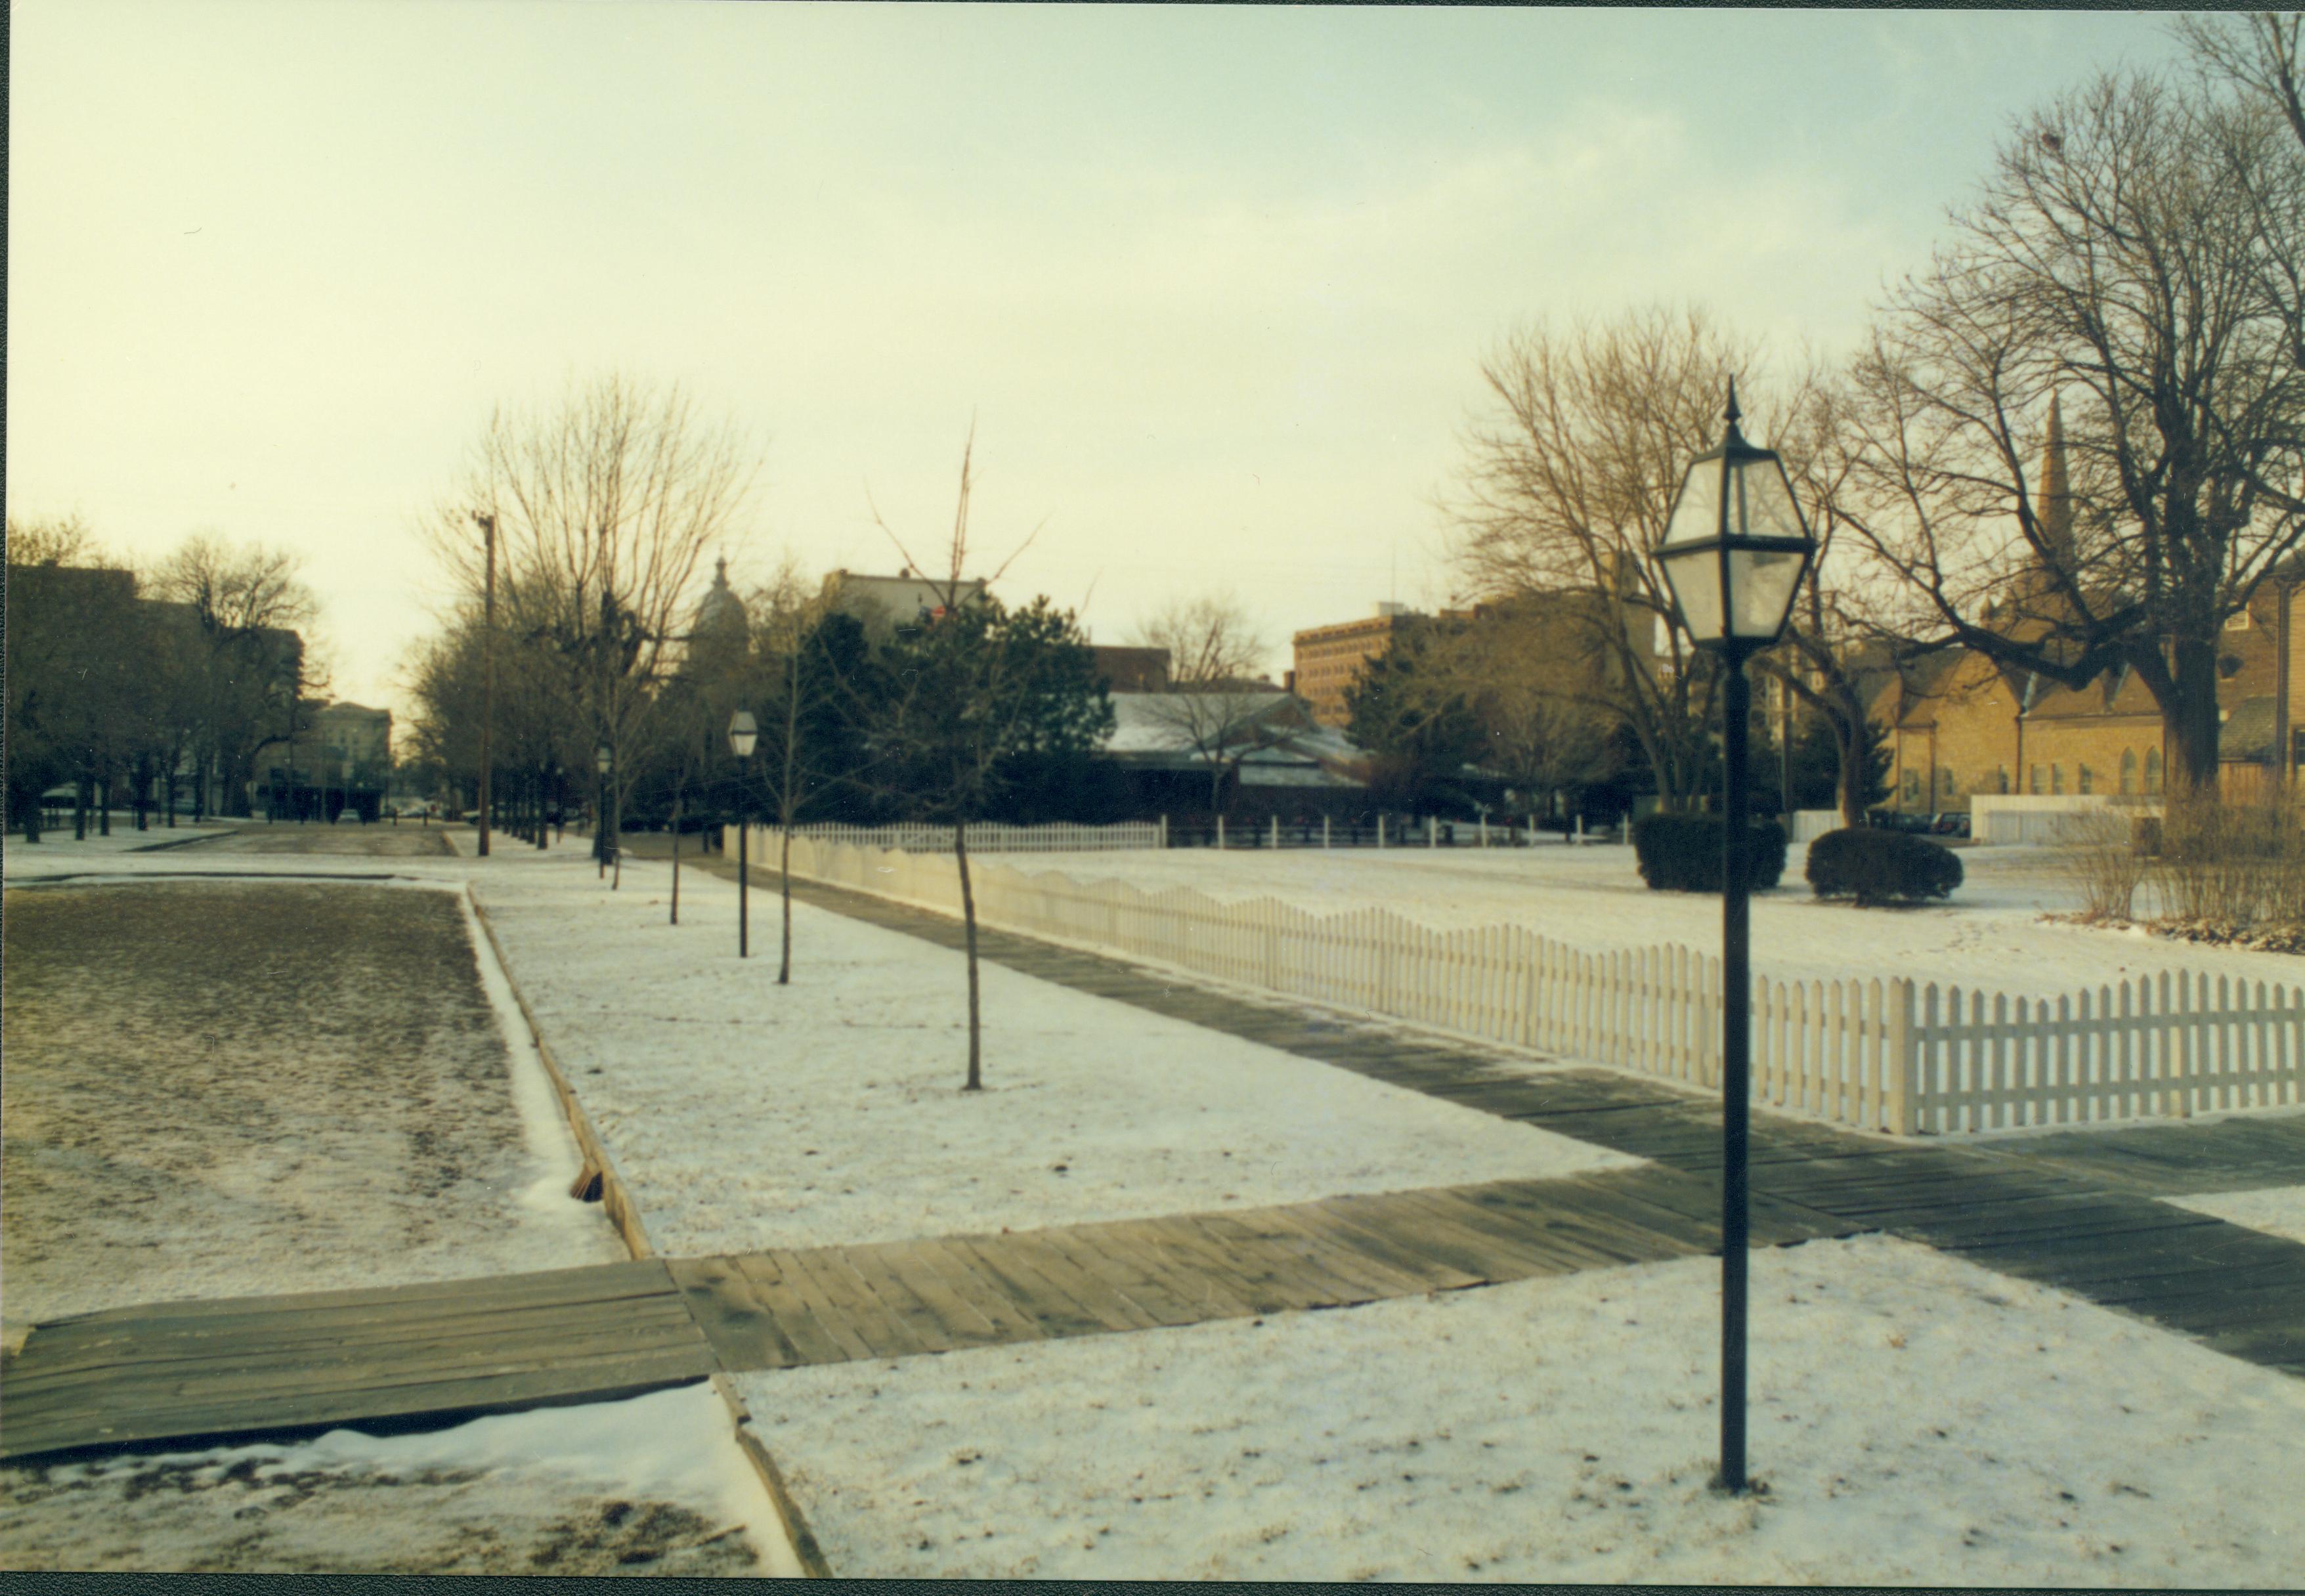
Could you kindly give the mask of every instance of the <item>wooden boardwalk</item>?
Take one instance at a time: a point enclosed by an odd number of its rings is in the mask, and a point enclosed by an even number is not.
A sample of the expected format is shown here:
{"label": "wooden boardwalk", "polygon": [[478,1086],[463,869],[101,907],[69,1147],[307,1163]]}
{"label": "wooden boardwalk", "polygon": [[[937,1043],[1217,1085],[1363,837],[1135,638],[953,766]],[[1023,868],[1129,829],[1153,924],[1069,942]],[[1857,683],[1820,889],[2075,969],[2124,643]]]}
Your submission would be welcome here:
{"label": "wooden boardwalk", "polygon": [[0,1457],[184,1439],[285,1432],[346,1423],[491,1412],[633,1395],[709,1376],[716,1362],[662,1261],[643,1261],[400,1287],[189,1302],[106,1311],[39,1325],[0,1372]]}
{"label": "wooden boardwalk", "polygon": [[[361,1421],[445,1417],[559,1401],[606,1399],[728,1371],[935,1354],[965,1347],[1187,1325],[1215,1319],[1332,1307],[1719,1250],[1708,1183],[1654,1167],[1571,1178],[1340,1197],[1301,1204],[924,1240],[639,1262],[415,1286],[178,1303],[110,1311],[39,1326],[0,1375],[0,1456],[308,1429]],[[1755,1245],[1848,1233],[1841,1223],[1789,1203],[1768,1202],[1756,1216]]]}
{"label": "wooden boardwalk", "polygon": [[[1866,1135],[1776,1116],[1756,1107],[1752,1116],[1752,1185],[1756,1218],[1773,1203],[1854,1230],[1888,1231],[2147,1319],[2235,1356],[2305,1378],[2305,1245],[2154,1201],[2154,1197],[2305,1184],[2305,1116],[2291,1116],[2046,1133],[1959,1144]],[[1703,1182],[1717,1206],[1722,1133],[1718,1103],[1665,1083],[1600,1069],[1561,1066],[1534,1075],[1478,1048],[1220,992],[1125,962],[981,927],[980,955],[1023,973],[1321,1061],[1391,1083],[1645,1158]],[[957,949],[963,930],[946,916],[858,891],[795,881],[794,896],[819,907]],[[733,877],[733,866],[714,856],[706,867]],[[756,865],[755,883],[775,878]]]}

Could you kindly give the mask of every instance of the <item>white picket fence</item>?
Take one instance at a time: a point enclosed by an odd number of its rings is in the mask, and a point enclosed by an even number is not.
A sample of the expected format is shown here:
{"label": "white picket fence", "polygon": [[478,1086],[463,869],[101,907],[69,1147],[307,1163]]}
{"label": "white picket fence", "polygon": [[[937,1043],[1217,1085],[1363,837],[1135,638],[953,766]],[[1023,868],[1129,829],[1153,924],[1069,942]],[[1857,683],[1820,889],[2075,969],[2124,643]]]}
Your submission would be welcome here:
{"label": "white picket fence", "polygon": [[[966,839],[970,853],[1093,851],[1158,848],[1164,845],[1163,828],[1158,821],[1096,825],[1064,823],[1028,826],[973,823],[967,828]],[[915,853],[951,853],[954,846],[953,828],[948,825],[909,823],[871,828],[819,823],[795,828],[795,838],[806,837],[818,843],[883,850],[898,849]]]}
{"label": "white picket fence", "polygon": [[[1783,983],[1756,977],[1751,1005],[1753,1101],[1824,1121],[1908,1134],[2186,1115],[2305,1101],[2305,989],[2163,975],[2057,999],[2026,1000],[1901,979]],[[989,864],[971,869],[978,918],[985,925],[1083,944],[1322,1004],[1718,1089],[1721,962],[1680,946],[1591,953],[1513,925],[1439,932],[1379,908],[1319,916],[1268,897],[1226,904],[1185,887],[1149,894],[1129,885]],[[950,856],[883,851],[795,836],[793,872],[958,914],[958,875]]]}

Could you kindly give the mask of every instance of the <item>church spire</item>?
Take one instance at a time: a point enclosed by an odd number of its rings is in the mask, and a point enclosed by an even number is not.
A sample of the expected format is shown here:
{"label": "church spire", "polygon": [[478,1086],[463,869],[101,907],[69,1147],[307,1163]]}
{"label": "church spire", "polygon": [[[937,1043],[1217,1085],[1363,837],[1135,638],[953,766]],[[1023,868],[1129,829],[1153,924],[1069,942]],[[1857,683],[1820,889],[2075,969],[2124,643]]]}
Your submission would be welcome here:
{"label": "church spire", "polygon": [[2044,546],[2061,565],[2069,563],[2071,553],[2071,510],[2060,398],[2053,390],[2034,513]]}

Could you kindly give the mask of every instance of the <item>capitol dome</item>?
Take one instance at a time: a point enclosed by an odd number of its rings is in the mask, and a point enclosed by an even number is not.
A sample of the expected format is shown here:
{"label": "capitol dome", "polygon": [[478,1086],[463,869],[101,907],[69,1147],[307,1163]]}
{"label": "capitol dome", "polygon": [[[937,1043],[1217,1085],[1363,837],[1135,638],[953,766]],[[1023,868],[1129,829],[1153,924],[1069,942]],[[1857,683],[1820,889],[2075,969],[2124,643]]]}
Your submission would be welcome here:
{"label": "capitol dome", "polygon": [[727,582],[725,557],[716,561],[716,573],[712,586],[700,602],[693,618],[690,638],[693,647],[732,647],[741,649],[749,639],[749,624],[744,607]]}

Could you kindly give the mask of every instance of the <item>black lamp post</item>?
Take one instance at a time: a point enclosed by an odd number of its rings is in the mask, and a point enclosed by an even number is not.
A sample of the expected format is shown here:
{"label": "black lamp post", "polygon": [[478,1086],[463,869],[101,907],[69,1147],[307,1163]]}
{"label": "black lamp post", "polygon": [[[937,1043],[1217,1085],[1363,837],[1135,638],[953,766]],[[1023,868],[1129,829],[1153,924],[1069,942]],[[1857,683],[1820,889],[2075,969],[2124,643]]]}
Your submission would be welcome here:
{"label": "black lamp post", "polygon": [[1654,556],[1694,643],[1719,654],[1722,666],[1723,845],[1722,1072],[1723,1107],[1722,1288],[1721,1456],[1714,1488],[1737,1493],[1746,1490],[1746,1368],[1750,965],[1749,962],[1748,735],[1750,705],[1745,662],[1751,654],[1777,641],[1815,551],[1778,456],[1743,439],[1732,379],[1726,411],[1727,432],[1720,447],[1699,457],[1689,469]]}
{"label": "black lamp post", "polygon": [[596,785],[596,859],[598,862],[598,876],[605,878],[610,848],[613,846],[608,829],[608,783],[613,762],[613,749],[604,739],[595,748],[595,763],[599,780]]}
{"label": "black lamp post", "polygon": [[755,718],[751,711],[738,710],[732,717],[728,729],[729,746],[739,762],[737,817],[740,844],[739,883],[740,887],[740,958],[749,956],[748,887],[749,879],[748,827],[744,802],[744,768],[755,749],[758,733]]}

